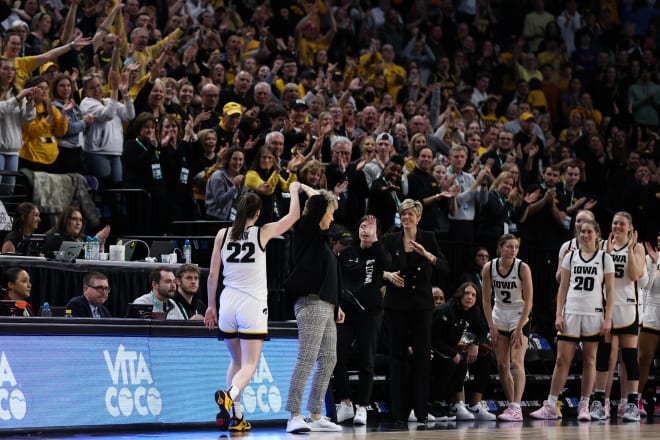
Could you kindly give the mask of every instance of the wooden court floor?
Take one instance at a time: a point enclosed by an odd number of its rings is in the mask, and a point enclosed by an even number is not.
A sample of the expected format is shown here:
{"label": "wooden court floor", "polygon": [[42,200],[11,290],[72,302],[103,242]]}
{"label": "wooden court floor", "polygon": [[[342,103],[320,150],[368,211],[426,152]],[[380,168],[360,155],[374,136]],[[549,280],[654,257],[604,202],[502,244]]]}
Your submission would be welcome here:
{"label": "wooden court floor", "polygon": [[660,439],[660,420],[656,419],[644,419],[639,423],[617,423],[613,421],[599,422],[579,422],[574,418],[558,421],[537,421],[528,419],[520,423],[478,422],[447,422],[427,426],[411,423],[406,428],[387,423],[370,424],[366,427],[356,427],[345,425],[342,432],[319,432],[295,435],[286,433],[283,426],[257,426],[249,433],[230,434],[211,429],[190,431],[174,430],[158,431],[73,433],[33,434],[29,436],[9,436],[5,438],[17,440],[38,439],[115,440],[219,440],[236,438],[260,440],[291,440],[298,439],[321,440],[365,439],[384,440],[417,439],[468,440],[476,439],[493,440],[501,439],[512,440],[557,440],[582,439],[615,440],[652,440]]}

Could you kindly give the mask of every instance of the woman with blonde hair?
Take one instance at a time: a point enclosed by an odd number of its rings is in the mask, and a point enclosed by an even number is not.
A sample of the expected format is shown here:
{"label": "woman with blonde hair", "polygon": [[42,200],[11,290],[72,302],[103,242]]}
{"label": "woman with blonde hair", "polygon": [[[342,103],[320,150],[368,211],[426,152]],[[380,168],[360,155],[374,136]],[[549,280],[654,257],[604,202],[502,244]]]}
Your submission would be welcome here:
{"label": "woman with blonde hair", "polygon": [[[385,319],[389,323],[390,386],[391,413],[396,422],[406,424],[412,409],[417,421],[424,422],[430,419],[427,406],[431,367],[429,355],[431,348],[431,328],[434,305],[432,290],[432,279],[435,272],[448,273],[449,266],[437,243],[434,232],[420,230],[417,226],[422,217],[423,205],[418,200],[404,199],[398,209],[402,230],[385,235],[382,243],[392,256],[392,264],[383,275],[387,292],[384,298]],[[409,348],[412,344],[412,358],[409,353]]]}
{"label": "woman with blonde hair", "polygon": [[[18,89],[15,84],[16,74],[13,60],[2,58],[0,64],[0,170],[7,171],[18,171],[18,154],[23,142],[21,124],[33,120],[36,116],[36,112],[33,97],[34,90],[30,88]],[[15,183],[15,176],[2,176],[0,188],[0,194],[12,194]]]}

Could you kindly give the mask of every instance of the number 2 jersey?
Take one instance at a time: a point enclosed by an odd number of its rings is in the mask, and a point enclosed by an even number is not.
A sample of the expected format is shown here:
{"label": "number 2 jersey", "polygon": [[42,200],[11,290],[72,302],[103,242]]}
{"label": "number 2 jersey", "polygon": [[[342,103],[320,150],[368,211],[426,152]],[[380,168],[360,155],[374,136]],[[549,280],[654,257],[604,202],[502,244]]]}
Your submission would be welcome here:
{"label": "number 2 jersey", "polygon": [[491,277],[492,289],[495,300],[495,307],[513,308],[522,310],[524,303],[522,288],[522,280],[520,275],[521,267],[521,260],[516,258],[507,274],[500,274],[498,267],[499,257],[491,262]]}
{"label": "number 2 jersey", "polygon": [[589,260],[584,260],[580,250],[573,251],[566,255],[562,263],[562,269],[569,269],[569,284],[563,313],[582,315],[602,315],[604,311],[603,291],[604,278],[605,274],[614,272],[614,264],[611,256],[599,248]]}
{"label": "number 2 jersey", "polygon": [[260,300],[267,301],[267,287],[266,254],[260,243],[260,234],[261,228],[257,226],[251,226],[246,229],[237,240],[231,240],[230,236],[232,228],[227,229],[221,251],[222,262],[223,266],[224,288],[242,292]]}

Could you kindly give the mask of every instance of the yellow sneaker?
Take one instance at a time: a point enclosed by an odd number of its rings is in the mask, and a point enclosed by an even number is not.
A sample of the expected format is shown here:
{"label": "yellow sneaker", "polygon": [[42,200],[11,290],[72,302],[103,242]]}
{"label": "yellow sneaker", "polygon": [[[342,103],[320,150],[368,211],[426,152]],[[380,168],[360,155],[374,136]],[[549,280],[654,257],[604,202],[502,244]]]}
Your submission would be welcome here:
{"label": "yellow sneaker", "polygon": [[219,411],[216,417],[216,425],[220,427],[222,430],[226,430],[229,426],[231,417],[231,413],[230,413],[233,403],[233,401],[229,395],[229,393],[222,390],[218,390],[215,394],[215,400],[219,407]]}
{"label": "yellow sneaker", "polygon": [[251,425],[247,420],[246,421],[244,416],[239,419],[236,417],[232,417],[230,422],[229,425],[229,431],[247,431],[251,429]]}

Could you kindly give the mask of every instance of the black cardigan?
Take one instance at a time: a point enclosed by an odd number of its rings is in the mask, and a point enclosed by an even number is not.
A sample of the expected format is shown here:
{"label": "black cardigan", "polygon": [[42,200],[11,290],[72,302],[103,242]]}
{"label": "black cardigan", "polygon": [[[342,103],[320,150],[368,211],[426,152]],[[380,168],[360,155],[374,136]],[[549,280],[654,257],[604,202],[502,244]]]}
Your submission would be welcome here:
{"label": "black cardigan", "polygon": [[449,274],[449,264],[439,247],[434,233],[418,229],[416,239],[426,250],[436,256],[435,265],[431,265],[428,259],[416,252],[404,252],[403,231],[387,234],[383,240],[383,244],[392,256],[392,264],[388,271],[400,271],[401,276],[405,279],[404,287],[398,287],[389,282],[386,283],[387,291],[384,300],[384,308],[398,310],[434,310],[432,291],[434,269],[443,274]]}
{"label": "black cardigan", "polygon": [[292,246],[293,268],[285,283],[285,290],[288,295],[296,298],[312,294],[318,294],[321,299],[337,306],[341,289],[341,282],[337,260],[331,249],[328,234],[320,229],[319,223],[326,212],[329,201],[322,195],[314,195],[307,201],[308,211],[296,224],[293,229]]}

